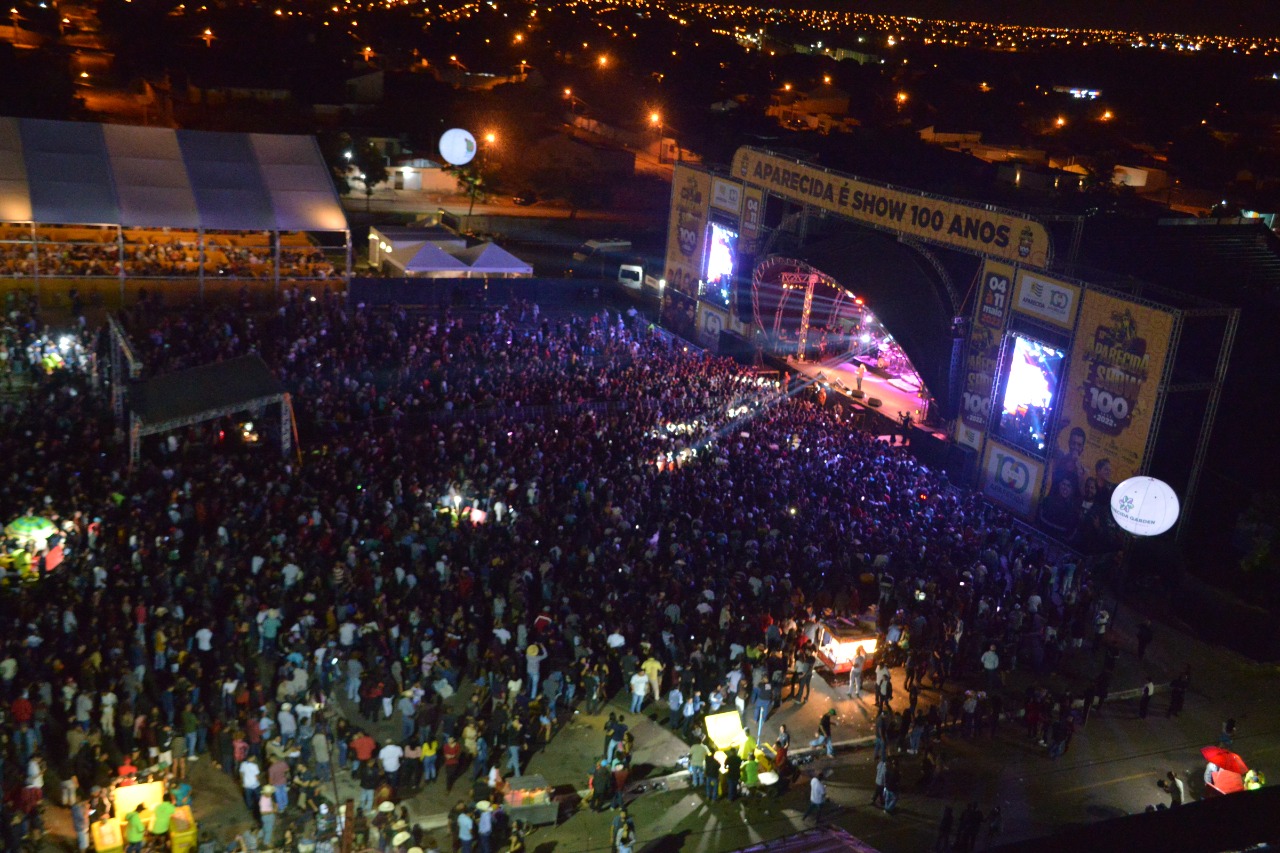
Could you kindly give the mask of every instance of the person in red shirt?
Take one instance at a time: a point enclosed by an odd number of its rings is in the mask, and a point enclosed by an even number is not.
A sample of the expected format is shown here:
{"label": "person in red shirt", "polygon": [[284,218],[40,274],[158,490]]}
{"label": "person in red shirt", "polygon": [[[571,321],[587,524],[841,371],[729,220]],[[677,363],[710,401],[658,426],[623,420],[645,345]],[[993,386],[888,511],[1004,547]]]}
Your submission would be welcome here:
{"label": "person in red shirt", "polygon": [[10,715],[15,725],[20,725],[24,723],[30,723],[33,716],[33,705],[27,697],[26,690],[17,698],[11,703]]}
{"label": "person in red shirt", "polygon": [[444,758],[446,781],[446,790],[451,790],[461,770],[461,758],[462,748],[455,737],[449,736],[447,742],[441,749]]}
{"label": "person in red shirt", "polygon": [[126,755],[123,762],[117,769],[117,777],[116,784],[121,787],[128,786],[136,784],[136,776],[138,769],[133,763],[131,755]]}
{"label": "person in red shirt", "polygon": [[367,733],[361,732],[357,737],[352,740],[350,745],[354,758],[352,765],[352,772],[354,773],[356,767],[361,765],[372,757],[376,749],[376,743],[372,737]]}

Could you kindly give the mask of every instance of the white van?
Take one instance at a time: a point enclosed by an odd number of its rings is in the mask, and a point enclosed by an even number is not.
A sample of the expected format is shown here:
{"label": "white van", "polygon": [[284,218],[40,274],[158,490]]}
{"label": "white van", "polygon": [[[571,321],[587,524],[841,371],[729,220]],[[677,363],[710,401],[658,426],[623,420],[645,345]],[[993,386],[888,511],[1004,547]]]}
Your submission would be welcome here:
{"label": "white van", "polygon": [[631,264],[621,264],[618,269],[617,281],[624,287],[628,289],[637,291],[641,289],[644,283],[644,271],[642,266]]}
{"label": "white van", "polygon": [[585,261],[603,254],[621,252],[629,252],[632,245],[630,240],[618,238],[603,238],[589,240],[573,253],[573,258],[578,261]]}

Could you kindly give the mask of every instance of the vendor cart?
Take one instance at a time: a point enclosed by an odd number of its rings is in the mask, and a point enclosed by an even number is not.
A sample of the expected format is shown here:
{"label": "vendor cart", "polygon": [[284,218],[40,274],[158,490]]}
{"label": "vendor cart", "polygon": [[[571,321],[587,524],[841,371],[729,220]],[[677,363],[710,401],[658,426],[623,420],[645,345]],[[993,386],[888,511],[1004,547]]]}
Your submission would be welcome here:
{"label": "vendor cart", "polygon": [[817,660],[831,672],[836,675],[849,672],[859,651],[863,652],[865,657],[864,670],[874,669],[874,656],[878,646],[878,632],[874,620],[859,618],[836,617],[823,619],[816,622],[813,638]]}
{"label": "vendor cart", "polygon": [[519,820],[532,825],[553,825],[558,821],[559,803],[553,799],[551,787],[541,775],[527,775],[510,778],[507,782],[507,791],[504,797],[504,808],[513,820]]}
{"label": "vendor cart", "polygon": [[[124,849],[124,830],[125,816],[136,810],[140,803],[143,807],[144,822],[150,828],[155,808],[162,801],[165,791],[164,783],[159,781],[118,787],[112,792],[116,817],[95,821],[91,827],[92,846],[96,853],[121,853]],[[189,806],[176,807],[171,819],[169,833],[171,853],[189,853],[197,847],[198,827]]]}

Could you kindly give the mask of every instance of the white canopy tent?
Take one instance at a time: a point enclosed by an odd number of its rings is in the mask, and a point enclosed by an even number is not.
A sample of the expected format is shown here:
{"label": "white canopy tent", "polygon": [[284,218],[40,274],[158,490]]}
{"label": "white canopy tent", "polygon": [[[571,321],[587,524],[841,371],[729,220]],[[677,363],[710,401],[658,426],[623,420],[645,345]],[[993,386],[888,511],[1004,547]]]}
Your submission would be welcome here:
{"label": "white canopy tent", "polygon": [[532,265],[527,263],[493,243],[482,243],[454,253],[455,257],[466,263],[472,276],[499,277],[518,277],[531,276],[533,272]]}

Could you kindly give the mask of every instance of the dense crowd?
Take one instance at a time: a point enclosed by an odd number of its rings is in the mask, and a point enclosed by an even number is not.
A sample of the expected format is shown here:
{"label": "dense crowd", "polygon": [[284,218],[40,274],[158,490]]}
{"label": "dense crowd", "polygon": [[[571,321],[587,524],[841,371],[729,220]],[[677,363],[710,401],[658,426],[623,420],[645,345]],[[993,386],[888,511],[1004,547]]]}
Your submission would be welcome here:
{"label": "dense crowd", "polygon": [[[197,426],[154,441],[131,471],[104,392],[85,374],[33,374],[27,398],[0,406],[0,446],[13,463],[0,491],[4,519],[34,514],[56,522],[63,563],[40,582],[8,589],[2,612],[0,772],[4,777],[6,850],[40,829],[46,769],[82,833],[111,807],[104,791],[150,774],[169,774],[180,801],[187,761],[213,760],[240,783],[255,824],[238,842],[251,849],[306,840],[322,849],[344,828],[383,850],[448,847],[412,822],[401,801],[425,784],[467,787],[450,825],[458,849],[523,848],[519,828],[503,809],[504,788],[580,702],[595,710],[622,688],[672,706],[672,722],[696,743],[701,713],[721,707],[773,711],[796,672],[813,672],[806,628],[818,613],[858,613],[873,603],[889,653],[881,662],[941,685],[995,647],[1003,664],[1043,669],[1094,630],[1098,603],[1086,571],[1019,532],[1003,513],[845,420],[795,388],[779,389],[728,361],[669,347],[615,314],[548,318],[528,303],[460,316],[371,311],[295,290],[269,312],[206,308],[170,312],[147,300],[121,316],[149,376],[252,352],[261,355],[294,394],[302,454],[282,457],[265,444],[233,451],[209,437],[234,425]],[[328,797],[332,773],[351,773],[362,791],[351,827]],[[620,713],[604,747],[609,774],[629,760],[627,719]],[[910,743],[913,719],[885,714],[884,730]],[[40,330],[40,318],[14,310],[10,324]],[[377,740],[365,733],[385,721],[399,736]],[[975,708],[954,713],[967,726]]]}
{"label": "dense crowd", "polygon": [[[0,229],[0,274],[11,277],[43,276],[118,277],[122,271],[131,278],[166,277],[195,277],[203,267],[205,275],[234,278],[264,279],[274,276],[274,252],[269,235],[253,235],[262,245],[246,245],[238,238],[208,236],[203,255],[196,232],[125,232],[118,238],[114,230],[61,229],[55,226],[44,226],[37,233],[34,242],[30,230]],[[280,276],[289,279],[324,279],[335,275],[334,266],[317,246],[282,246],[280,250]]]}

